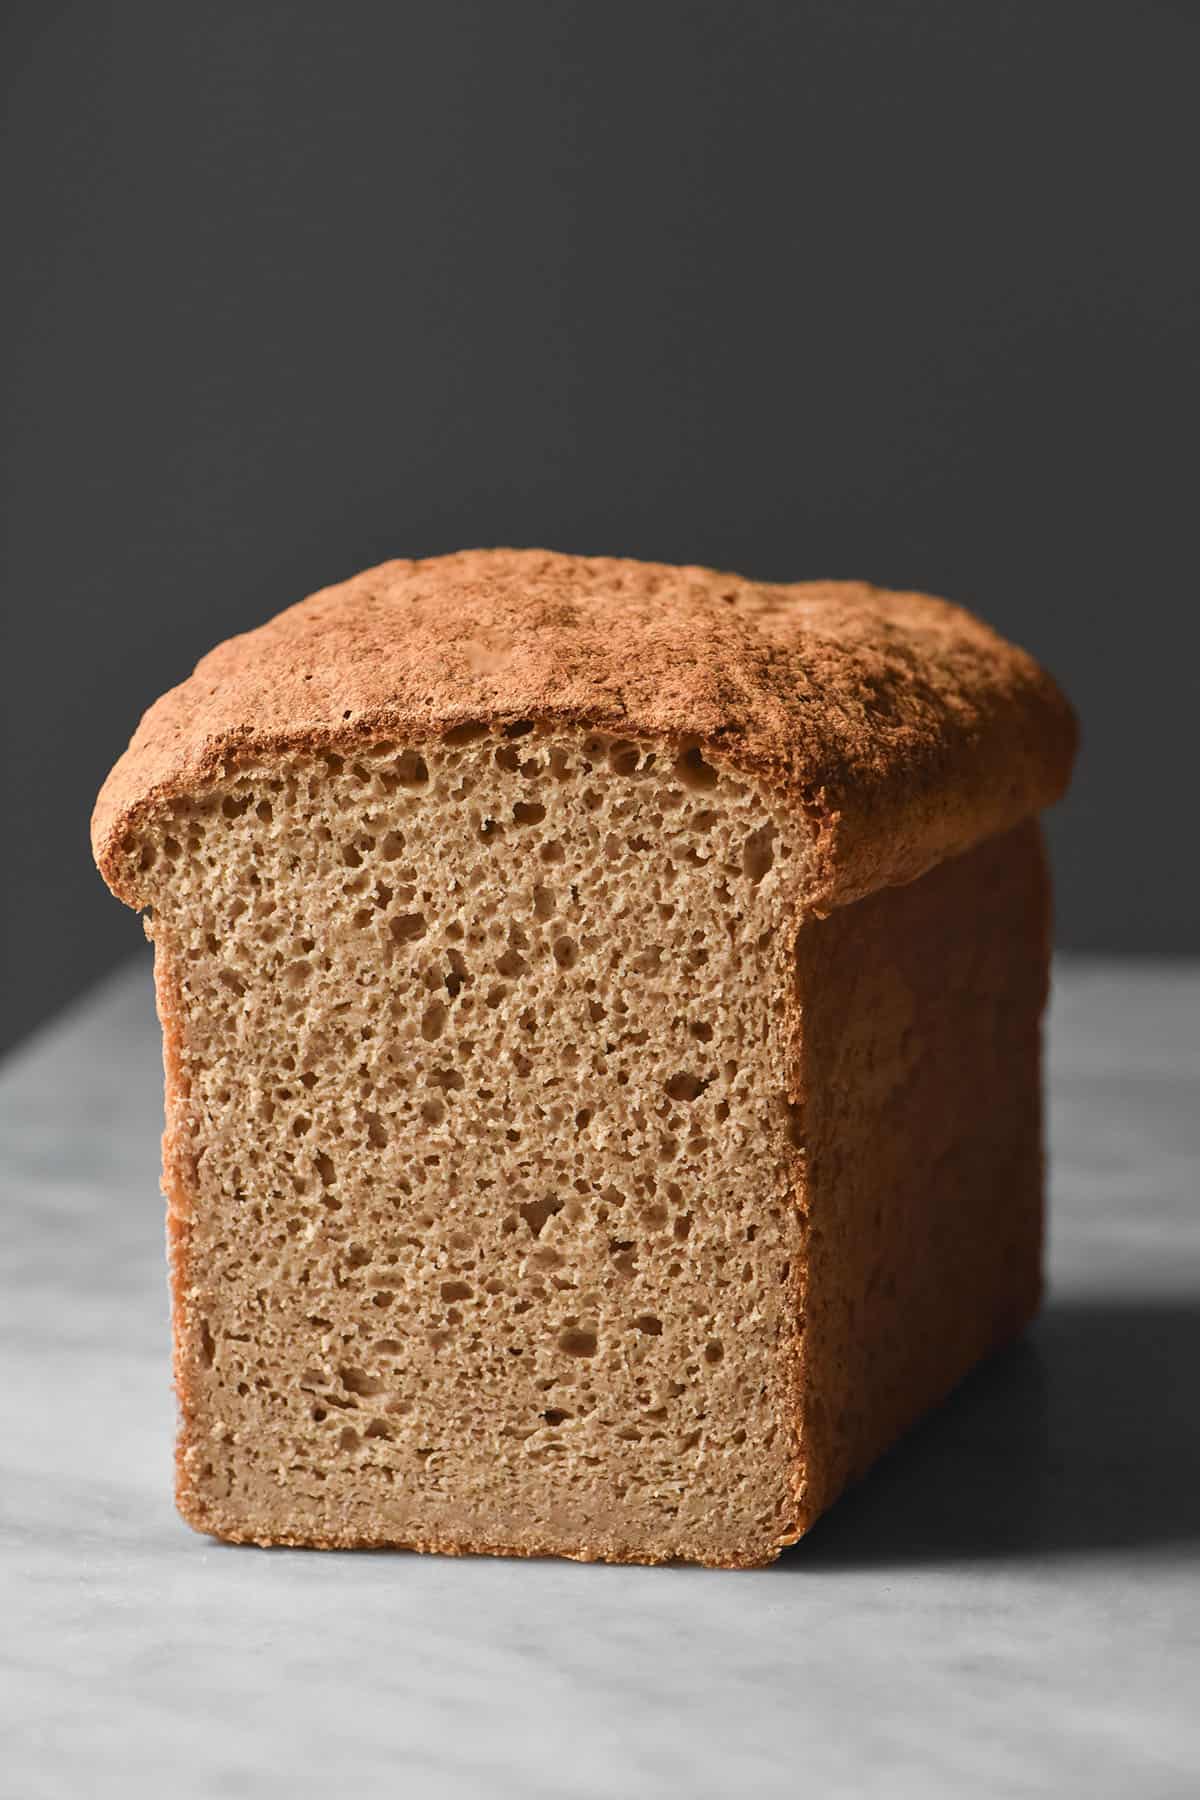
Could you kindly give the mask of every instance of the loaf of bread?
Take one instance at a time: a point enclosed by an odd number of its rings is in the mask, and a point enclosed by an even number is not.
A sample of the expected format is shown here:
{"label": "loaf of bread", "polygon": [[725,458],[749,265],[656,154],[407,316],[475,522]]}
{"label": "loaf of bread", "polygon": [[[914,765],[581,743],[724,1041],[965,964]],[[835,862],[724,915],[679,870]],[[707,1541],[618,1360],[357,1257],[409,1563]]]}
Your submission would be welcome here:
{"label": "loaf of bread", "polygon": [[1047,885],[1036,814],[1065,789],[1076,739],[1069,706],[1033,660],[947,602],[842,582],[770,587],[701,569],[498,550],[379,566],[220,646],[148,712],[100,794],[92,826],[98,867],[153,937],[166,1075],[164,1158],[179,1411],[177,1504],[196,1528],[236,1541],[750,1566],[767,1563],[984,1354],[1019,1331],[1038,1303],[1041,1229],[1039,1038],[1048,967]]}

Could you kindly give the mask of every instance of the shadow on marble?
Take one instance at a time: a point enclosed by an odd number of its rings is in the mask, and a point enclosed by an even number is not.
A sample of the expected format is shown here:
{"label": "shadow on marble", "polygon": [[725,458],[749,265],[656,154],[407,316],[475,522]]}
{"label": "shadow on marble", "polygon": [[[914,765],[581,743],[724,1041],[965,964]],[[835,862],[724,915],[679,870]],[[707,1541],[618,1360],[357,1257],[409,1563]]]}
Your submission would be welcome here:
{"label": "shadow on marble", "polygon": [[870,1566],[936,1565],[971,1559],[1035,1559],[1082,1553],[1179,1547],[1200,1543],[1200,1440],[1194,1407],[1194,1373],[1200,1361],[1200,1303],[1170,1298],[1069,1299],[1052,1300],[1022,1341],[992,1358],[835,1507],[811,1535],[776,1563],[776,1571],[807,1575]]}

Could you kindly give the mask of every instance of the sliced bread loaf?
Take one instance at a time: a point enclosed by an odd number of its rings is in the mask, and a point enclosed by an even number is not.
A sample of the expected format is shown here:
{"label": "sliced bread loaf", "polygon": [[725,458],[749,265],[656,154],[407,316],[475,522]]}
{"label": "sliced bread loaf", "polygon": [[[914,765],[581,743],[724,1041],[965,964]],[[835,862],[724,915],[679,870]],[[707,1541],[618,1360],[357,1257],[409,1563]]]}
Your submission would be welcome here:
{"label": "sliced bread loaf", "polygon": [[1040,1256],[1039,1028],[1048,957],[1046,882],[1035,813],[1064,789],[1075,738],[1066,702],[1031,660],[946,602],[843,583],[769,588],[702,570],[504,550],[381,566],[220,647],[149,712],[98,800],[92,834],[101,872],[153,935],[166,1067],[164,1166],[173,1283],[180,1509],[196,1527],[236,1540],[755,1565],[797,1537],[859,1471],[1036,1307]]}

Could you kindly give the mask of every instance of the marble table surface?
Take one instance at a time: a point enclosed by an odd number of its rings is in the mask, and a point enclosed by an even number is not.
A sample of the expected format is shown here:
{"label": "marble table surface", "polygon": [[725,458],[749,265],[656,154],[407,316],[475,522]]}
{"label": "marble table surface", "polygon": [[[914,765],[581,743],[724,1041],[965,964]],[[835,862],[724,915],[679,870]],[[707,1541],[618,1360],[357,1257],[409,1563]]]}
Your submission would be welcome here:
{"label": "marble table surface", "polygon": [[157,1167],[161,1078],[147,967],[139,961],[0,1066],[0,1795],[41,1796],[594,1796],[1136,1796],[1200,1794],[1200,965],[1066,963],[1059,968],[1050,1039],[1052,1220],[1049,1304],[1026,1341],[989,1364],[771,1571],[735,1573],[223,1548],[186,1530],[170,1501],[172,1413]]}

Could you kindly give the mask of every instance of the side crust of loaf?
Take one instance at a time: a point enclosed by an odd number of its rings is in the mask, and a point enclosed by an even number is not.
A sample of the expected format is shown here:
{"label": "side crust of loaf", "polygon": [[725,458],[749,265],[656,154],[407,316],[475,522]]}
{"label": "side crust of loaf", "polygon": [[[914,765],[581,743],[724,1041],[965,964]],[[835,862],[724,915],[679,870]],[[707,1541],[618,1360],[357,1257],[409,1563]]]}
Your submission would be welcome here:
{"label": "side crust of loaf", "polygon": [[802,902],[820,912],[906,880],[1053,803],[1065,789],[1077,741],[1073,714],[1057,687],[1035,661],[965,611],[942,600],[854,583],[759,584],[709,570],[530,551],[496,550],[381,565],[299,603],[260,628],[222,644],[151,708],[102,789],[91,824],[96,861],[112,890],[133,907],[144,903],[129,846],[157,806],[220,782],[241,764],[292,751],[351,748],[384,735],[415,743],[474,724],[503,725],[523,719],[592,726],[626,738],[671,738],[783,789],[808,820],[815,844]]}
{"label": "side crust of loaf", "polygon": [[805,1522],[809,1523],[983,1357],[1020,1333],[1040,1304],[1043,1219],[1041,1023],[1050,977],[1050,895],[1040,828],[1032,821],[934,869],[915,884],[883,892],[800,929],[796,942],[796,979],[801,1008],[797,1105],[804,1143],[803,1203],[810,1222],[806,1261],[801,1414],[804,1420]]}

